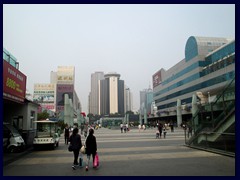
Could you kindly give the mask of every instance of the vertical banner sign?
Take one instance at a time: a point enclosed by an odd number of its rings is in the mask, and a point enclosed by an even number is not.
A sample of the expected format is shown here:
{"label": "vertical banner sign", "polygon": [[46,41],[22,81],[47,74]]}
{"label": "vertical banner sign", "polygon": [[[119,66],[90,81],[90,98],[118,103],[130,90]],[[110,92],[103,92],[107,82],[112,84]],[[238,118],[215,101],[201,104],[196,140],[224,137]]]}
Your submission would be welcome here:
{"label": "vertical banner sign", "polygon": [[20,102],[24,102],[26,91],[26,76],[17,69],[4,60],[3,61],[3,97],[14,101]]}
{"label": "vertical banner sign", "polygon": [[154,88],[159,85],[161,84],[162,80],[161,75],[161,71],[159,71],[153,75],[152,78],[153,84],[153,88]]}

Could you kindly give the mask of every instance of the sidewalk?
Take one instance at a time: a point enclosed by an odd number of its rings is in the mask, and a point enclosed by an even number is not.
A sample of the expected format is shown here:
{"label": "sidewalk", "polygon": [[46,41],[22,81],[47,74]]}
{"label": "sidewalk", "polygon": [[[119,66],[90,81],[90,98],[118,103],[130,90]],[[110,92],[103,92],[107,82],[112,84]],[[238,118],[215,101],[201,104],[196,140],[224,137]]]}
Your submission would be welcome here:
{"label": "sidewalk", "polygon": [[25,155],[29,153],[33,150],[33,149],[32,145],[31,147],[29,147],[22,152],[16,153],[3,152],[3,166],[5,166],[17,160],[18,159],[19,159]]}
{"label": "sidewalk", "polygon": [[[3,166],[5,166],[19,159],[25,155],[30,153],[35,150],[34,149],[34,148],[33,145],[28,147],[22,152],[16,153],[3,152]],[[62,139],[64,138],[64,134],[61,134],[60,136],[60,140],[62,137]]]}

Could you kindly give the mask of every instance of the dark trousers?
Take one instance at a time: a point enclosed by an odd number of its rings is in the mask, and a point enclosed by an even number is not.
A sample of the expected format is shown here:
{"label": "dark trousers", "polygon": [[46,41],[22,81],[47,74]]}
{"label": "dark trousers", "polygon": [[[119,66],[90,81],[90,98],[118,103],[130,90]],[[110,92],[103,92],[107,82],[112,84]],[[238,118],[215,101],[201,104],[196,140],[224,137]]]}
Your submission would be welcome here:
{"label": "dark trousers", "polygon": [[[89,163],[91,154],[87,154],[87,164],[85,165],[89,166]],[[96,152],[94,153],[92,153],[93,162],[94,164],[94,160],[95,158]]]}
{"label": "dark trousers", "polygon": [[68,144],[69,140],[69,136],[65,136],[65,144]]}
{"label": "dark trousers", "polygon": [[74,156],[74,165],[78,165],[78,159],[79,153],[79,149],[75,150],[73,150]]}

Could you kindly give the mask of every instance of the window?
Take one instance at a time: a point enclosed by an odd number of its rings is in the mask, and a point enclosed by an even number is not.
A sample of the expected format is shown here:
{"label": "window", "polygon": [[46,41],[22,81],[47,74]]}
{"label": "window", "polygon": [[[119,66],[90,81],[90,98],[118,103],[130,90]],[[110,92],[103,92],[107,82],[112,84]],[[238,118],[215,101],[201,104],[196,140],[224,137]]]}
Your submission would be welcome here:
{"label": "window", "polygon": [[35,118],[35,111],[31,111],[30,122],[30,128],[33,128],[33,122]]}

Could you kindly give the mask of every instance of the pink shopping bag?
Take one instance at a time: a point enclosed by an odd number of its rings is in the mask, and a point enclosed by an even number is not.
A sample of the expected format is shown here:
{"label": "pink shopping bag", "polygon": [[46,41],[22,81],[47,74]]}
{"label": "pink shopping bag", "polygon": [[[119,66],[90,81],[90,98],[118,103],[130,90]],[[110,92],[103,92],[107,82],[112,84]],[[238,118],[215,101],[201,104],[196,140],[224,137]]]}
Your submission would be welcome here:
{"label": "pink shopping bag", "polygon": [[97,153],[96,153],[93,163],[93,167],[95,167],[95,168],[99,166],[99,157]]}

